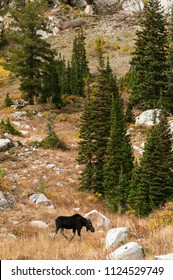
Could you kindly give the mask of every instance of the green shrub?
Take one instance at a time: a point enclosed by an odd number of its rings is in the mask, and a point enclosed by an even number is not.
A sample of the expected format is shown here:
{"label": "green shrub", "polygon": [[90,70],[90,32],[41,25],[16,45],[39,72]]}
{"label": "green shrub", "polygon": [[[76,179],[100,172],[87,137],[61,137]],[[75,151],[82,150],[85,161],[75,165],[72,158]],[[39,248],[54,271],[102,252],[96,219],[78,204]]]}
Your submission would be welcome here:
{"label": "green shrub", "polygon": [[48,123],[47,127],[48,133],[48,134],[40,143],[41,147],[43,147],[45,149],[61,149],[65,150],[66,148],[65,144],[61,141],[60,141],[53,128],[52,124]]}
{"label": "green shrub", "polygon": [[16,129],[15,128],[11,123],[9,119],[9,117],[6,122],[2,120],[0,123],[0,128],[2,129],[3,133],[8,133],[13,135],[17,135],[20,136],[21,134],[21,132]]}
{"label": "green shrub", "polygon": [[6,96],[3,107],[7,108],[5,107],[12,107],[10,106],[14,104],[9,95],[9,93],[7,93]]}

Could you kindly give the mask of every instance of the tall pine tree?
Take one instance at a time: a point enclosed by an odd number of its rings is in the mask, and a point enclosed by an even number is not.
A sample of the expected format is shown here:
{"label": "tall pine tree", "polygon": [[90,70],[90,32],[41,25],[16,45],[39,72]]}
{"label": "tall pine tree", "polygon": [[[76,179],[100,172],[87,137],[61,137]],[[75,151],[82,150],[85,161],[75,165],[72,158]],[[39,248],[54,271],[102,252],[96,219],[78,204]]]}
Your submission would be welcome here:
{"label": "tall pine tree", "polygon": [[110,135],[107,147],[106,153],[106,157],[104,167],[104,190],[105,196],[109,202],[111,209],[115,211],[124,211],[127,203],[128,194],[129,190],[129,182],[131,177],[131,173],[133,166],[133,153],[129,135],[127,133],[127,129],[125,121],[125,117],[123,111],[123,101],[120,95],[116,85],[115,89],[116,89],[113,96],[111,116],[111,126]]}
{"label": "tall pine tree", "polygon": [[137,215],[142,216],[148,215],[151,211],[157,208],[173,197],[173,173],[172,171],[173,161],[172,142],[171,137],[170,128],[167,121],[166,114],[162,111],[159,118],[160,120],[159,124],[155,124],[151,129],[148,136],[144,149],[143,157],[140,163],[140,165],[133,174],[131,182],[131,190],[129,196],[129,202],[131,206],[135,211]]}
{"label": "tall pine tree", "polygon": [[70,76],[70,82],[71,94],[75,95],[84,96],[85,82],[85,80],[89,74],[88,62],[87,60],[85,46],[85,38],[84,33],[82,28],[78,33],[73,42],[73,46],[71,63]]}
{"label": "tall pine tree", "polygon": [[134,55],[131,62],[131,68],[129,74],[129,84],[131,95],[129,106],[131,107],[136,106],[143,109],[156,108],[162,94],[162,107],[169,109],[170,105],[170,96],[167,89],[168,85],[167,73],[168,69],[167,56],[167,50],[168,40],[166,28],[166,22],[164,18],[163,10],[159,0],[148,0],[145,5],[142,19],[140,23],[140,30],[136,32],[137,38],[135,44],[135,48]]}
{"label": "tall pine tree", "polygon": [[113,91],[112,90],[112,84],[111,79],[112,73],[110,70],[109,62],[105,68],[102,50],[98,45],[98,53],[99,65],[98,69],[99,73],[94,92],[92,92],[84,111],[82,116],[81,131],[81,139],[79,143],[79,162],[84,164],[84,168],[81,180],[82,181],[81,186],[92,190],[95,192],[102,194],[104,193],[103,182],[103,169],[106,151],[107,143],[109,135],[110,127],[110,123],[111,103]]}
{"label": "tall pine tree", "polygon": [[168,61],[169,65],[168,76],[168,91],[170,98],[170,110],[173,115],[173,4],[172,6],[170,18],[169,25],[169,50]]}
{"label": "tall pine tree", "polygon": [[[11,13],[13,20],[13,25],[17,28],[17,32],[12,32],[11,36],[16,44],[13,51],[9,67],[20,79],[20,87],[24,98],[29,101],[30,105],[34,104],[35,99],[39,97],[44,94],[45,90],[44,85],[45,87],[44,77],[50,77],[50,69],[53,64],[55,54],[51,49],[51,45],[42,39],[41,31],[48,31],[47,22],[44,16],[44,12],[46,7],[46,3],[41,0],[37,0],[35,1],[27,1],[24,6],[19,5],[15,9],[11,9]],[[47,79],[47,89],[51,91],[53,82],[52,83],[53,76],[51,79]],[[49,80],[50,82],[50,89],[49,86]],[[54,90],[53,96],[55,92]]]}

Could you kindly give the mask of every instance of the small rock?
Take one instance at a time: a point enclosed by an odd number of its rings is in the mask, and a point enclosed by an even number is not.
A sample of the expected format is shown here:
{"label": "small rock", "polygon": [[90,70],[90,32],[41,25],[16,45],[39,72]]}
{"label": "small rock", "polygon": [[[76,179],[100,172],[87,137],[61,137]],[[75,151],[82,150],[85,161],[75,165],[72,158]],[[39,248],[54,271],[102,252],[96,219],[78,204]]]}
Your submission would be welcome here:
{"label": "small rock", "polygon": [[38,220],[36,221],[32,221],[30,224],[31,226],[44,229],[48,227],[48,226],[45,222]]}
{"label": "small rock", "polygon": [[18,111],[10,114],[13,118],[20,119],[26,116],[27,114],[27,112],[25,111]]}
{"label": "small rock", "polygon": [[49,169],[55,169],[56,167],[56,165],[54,164],[48,164],[46,167]]}
{"label": "small rock", "polygon": [[2,209],[10,207],[10,206],[6,198],[2,198],[0,201],[0,208]]}
{"label": "small rock", "polygon": [[4,198],[3,192],[1,190],[0,193],[0,200]]}
{"label": "small rock", "polygon": [[13,146],[13,142],[12,144],[11,140],[7,139],[0,139],[0,151],[5,151]]}

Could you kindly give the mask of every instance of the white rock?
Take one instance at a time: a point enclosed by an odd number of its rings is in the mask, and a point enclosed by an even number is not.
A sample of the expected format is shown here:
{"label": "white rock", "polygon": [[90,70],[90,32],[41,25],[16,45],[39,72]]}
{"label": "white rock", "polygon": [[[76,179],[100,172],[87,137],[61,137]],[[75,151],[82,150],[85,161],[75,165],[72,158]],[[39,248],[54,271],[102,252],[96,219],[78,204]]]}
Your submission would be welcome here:
{"label": "white rock", "polygon": [[78,208],[73,208],[73,212],[74,211],[78,212],[80,209],[80,207],[76,207]]}
{"label": "white rock", "polygon": [[31,126],[27,125],[28,124],[23,124],[18,121],[12,121],[12,122],[14,125],[24,129],[31,129]]}
{"label": "white rock", "polygon": [[7,238],[5,237],[15,239],[18,238],[13,234],[0,234],[0,237],[4,237]]}
{"label": "white rock", "polygon": [[116,245],[123,241],[127,238],[129,231],[130,233],[130,228],[124,227],[120,227],[116,228],[113,228],[108,231],[106,237],[105,241],[106,245],[106,248],[108,248],[114,245]]}
{"label": "white rock", "polygon": [[149,109],[151,110],[147,110],[143,112],[137,117],[136,118],[135,125],[141,125],[139,124],[149,125],[153,125],[153,115],[155,112],[156,116],[156,123],[160,122],[159,121],[158,117],[160,112],[160,110],[156,109]]}
{"label": "white rock", "polygon": [[7,139],[0,139],[0,151],[4,151],[9,148],[10,148],[10,147],[12,144],[11,140]]}
{"label": "white rock", "polygon": [[2,198],[1,200],[0,198],[0,208],[5,209],[3,208],[8,208],[10,206],[6,198]]}
{"label": "white rock", "polygon": [[56,165],[55,164],[49,164],[46,166],[48,169],[52,169],[56,168]]}
{"label": "white rock", "polygon": [[48,201],[47,197],[43,194],[39,193],[41,194],[32,194],[29,198],[29,200],[30,202],[35,204],[38,205],[39,203],[48,202]]}
{"label": "white rock", "polygon": [[4,198],[3,192],[1,190],[0,192],[0,201],[3,197]]}
{"label": "white rock", "polygon": [[25,111],[17,111],[15,112],[10,114],[11,116],[17,119],[20,119],[26,116],[27,114],[27,112]]}
{"label": "white rock", "polygon": [[111,221],[105,216],[96,210],[92,210],[91,212],[85,214],[84,217],[88,219],[91,219],[94,224],[94,226],[98,227],[96,228],[106,227],[110,227],[111,225]]}
{"label": "white rock", "polygon": [[48,227],[48,226],[45,222],[38,220],[34,221],[33,220],[30,224],[31,226],[44,229]]}
{"label": "white rock", "polygon": [[122,6],[123,11],[129,14],[133,14],[131,13],[142,11],[144,7],[144,4],[142,0],[125,0],[127,1],[123,1]]}
{"label": "white rock", "polygon": [[168,121],[168,122],[170,126],[171,131],[173,132],[173,120],[172,120]]}
{"label": "white rock", "polygon": [[155,259],[158,260],[173,260],[173,253],[171,253],[169,254],[156,256],[155,255]]}
{"label": "white rock", "polygon": [[164,9],[165,13],[167,13],[171,11],[172,3],[173,5],[172,0],[162,0],[160,1],[162,6]]}
{"label": "white rock", "polygon": [[40,193],[41,194],[33,194],[29,197],[29,201],[34,204],[38,206],[42,205],[44,206],[48,206],[46,207],[54,209],[54,207],[47,198],[44,194]]}
{"label": "white rock", "polygon": [[91,5],[87,5],[84,11],[84,14],[89,15],[93,15],[94,11],[93,10],[93,6]]}
{"label": "white rock", "polygon": [[115,260],[142,260],[144,257],[143,249],[141,245],[139,243],[135,242],[130,242],[120,247],[110,254],[109,253],[108,259]]}

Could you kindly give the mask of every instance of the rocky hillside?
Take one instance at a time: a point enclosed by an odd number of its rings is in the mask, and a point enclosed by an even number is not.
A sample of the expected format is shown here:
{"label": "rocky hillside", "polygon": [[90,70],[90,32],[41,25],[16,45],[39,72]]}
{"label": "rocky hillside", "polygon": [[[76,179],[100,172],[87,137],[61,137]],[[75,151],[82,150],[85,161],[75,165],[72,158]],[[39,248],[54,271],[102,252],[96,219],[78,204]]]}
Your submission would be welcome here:
{"label": "rocky hillside", "polygon": [[[0,121],[8,119],[21,134],[15,136],[1,131],[0,148],[0,233],[1,259],[105,259],[109,253],[113,252],[112,248],[106,248],[108,242],[106,238],[109,228],[103,226],[99,227],[94,216],[93,223],[96,228],[96,233],[82,231],[82,243],[76,238],[64,252],[67,241],[59,234],[53,244],[51,238],[55,229],[54,220],[58,215],[71,215],[78,212],[83,215],[95,209],[109,219],[109,226],[113,228],[122,227],[126,228],[125,233],[126,238],[121,240],[121,244],[135,242],[140,244],[138,248],[144,247],[145,256],[140,254],[140,258],[154,259],[156,255],[173,253],[173,246],[171,238],[173,217],[172,212],[172,203],[168,204],[165,209],[156,212],[146,219],[138,219],[129,213],[125,215],[112,214],[108,210],[100,197],[97,197],[90,193],[78,191],[80,173],[82,168],[76,161],[79,136],[80,116],[82,109],[82,100],[66,99],[67,105],[63,110],[54,110],[51,105],[43,106],[37,105],[31,106],[24,104],[20,107],[3,108],[4,100],[8,91],[14,103],[18,104],[17,100],[21,98],[18,81],[12,75],[1,70],[0,85]],[[138,24],[140,13],[134,15],[128,14],[120,8],[133,2],[139,4],[143,1],[101,1],[94,1],[107,12],[105,13],[88,15],[83,7],[71,7],[67,5],[59,5],[48,9],[47,13],[53,34],[43,34],[53,47],[63,54],[67,60],[71,57],[72,42],[80,26],[85,26],[86,42],[86,47],[91,73],[97,73],[97,65],[95,43],[97,38],[101,37],[104,43],[105,56],[109,55],[112,69],[120,78],[129,70],[129,62],[133,49],[134,37]],[[55,132],[66,145],[67,150],[54,150],[41,148],[38,144],[47,135],[46,127],[50,112],[54,122]],[[141,156],[148,127],[139,117],[139,122],[129,127],[136,158]],[[112,14],[108,13],[105,7],[109,8],[116,3],[118,12]],[[121,246],[119,242],[114,244],[115,249]],[[70,236],[71,232],[66,234]]]}

